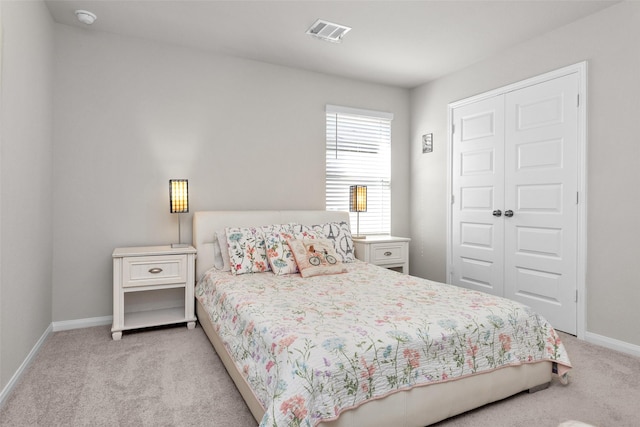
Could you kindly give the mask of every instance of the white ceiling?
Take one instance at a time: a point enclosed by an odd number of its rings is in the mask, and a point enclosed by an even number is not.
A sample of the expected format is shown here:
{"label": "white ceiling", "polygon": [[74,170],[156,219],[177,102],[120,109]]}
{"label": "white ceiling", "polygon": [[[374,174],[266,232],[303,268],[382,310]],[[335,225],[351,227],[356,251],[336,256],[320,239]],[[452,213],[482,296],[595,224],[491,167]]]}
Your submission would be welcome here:
{"label": "white ceiling", "polygon": [[[257,1],[125,0],[45,0],[55,21],[62,24],[81,26],[93,30],[144,38],[207,51],[395,86],[410,88],[463,68],[505,49],[615,4],[616,0],[549,1],[537,0],[485,1],[364,1],[279,1],[261,0]],[[318,18],[353,27],[341,44],[323,42],[304,33]],[[86,9],[96,14],[98,18],[90,28],[76,21],[75,9]]]}

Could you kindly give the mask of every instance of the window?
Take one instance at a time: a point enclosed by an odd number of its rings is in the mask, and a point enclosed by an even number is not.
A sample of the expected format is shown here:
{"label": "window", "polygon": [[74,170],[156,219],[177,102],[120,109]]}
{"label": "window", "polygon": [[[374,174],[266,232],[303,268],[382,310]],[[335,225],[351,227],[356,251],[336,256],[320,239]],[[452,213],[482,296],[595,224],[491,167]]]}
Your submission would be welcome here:
{"label": "window", "polygon": [[[326,110],[326,210],[349,211],[349,190],[351,185],[367,185],[367,211],[360,213],[359,222],[360,234],[390,234],[390,164],[391,122],[393,115],[389,113],[327,105]],[[352,231],[355,235],[357,214],[352,211],[351,216]]]}

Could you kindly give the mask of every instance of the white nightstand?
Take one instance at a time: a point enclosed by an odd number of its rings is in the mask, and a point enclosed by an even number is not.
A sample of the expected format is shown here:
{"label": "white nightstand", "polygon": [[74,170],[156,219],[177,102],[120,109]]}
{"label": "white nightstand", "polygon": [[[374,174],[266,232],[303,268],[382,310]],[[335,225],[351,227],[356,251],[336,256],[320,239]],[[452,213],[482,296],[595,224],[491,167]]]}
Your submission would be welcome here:
{"label": "white nightstand", "polygon": [[113,314],[112,339],[119,340],[122,336],[122,331],[126,330],[186,322],[189,330],[195,327],[194,301],[195,267],[196,249],[190,246],[185,248],[173,248],[169,246],[115,248],[113,255]]}
{"label": "white nightstand", "polygon": [[367,236],[367,239],[354,239],[355,255],[357,259],[387,268],[399,269],[402,274],[409,274],[409,246],[410,238],[387,236]]}

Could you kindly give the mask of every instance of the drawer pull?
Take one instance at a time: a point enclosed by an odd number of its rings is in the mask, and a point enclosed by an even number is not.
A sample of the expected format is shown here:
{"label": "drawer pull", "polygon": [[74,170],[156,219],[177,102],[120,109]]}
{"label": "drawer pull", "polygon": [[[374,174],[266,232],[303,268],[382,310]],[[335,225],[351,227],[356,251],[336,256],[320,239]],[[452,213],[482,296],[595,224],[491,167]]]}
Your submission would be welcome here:
{"label": "drawer pull", "polygon": [[387,256],[391,256],[392,254],[392,252],[391,251],[388,251],[384,252],[384,255]]}
{"label": "drawer pull", "polygon": [[162,272],[164,270],[161,268],[155,267],[157,268],[152,268],[147,271],[152,274],[157,274]]}

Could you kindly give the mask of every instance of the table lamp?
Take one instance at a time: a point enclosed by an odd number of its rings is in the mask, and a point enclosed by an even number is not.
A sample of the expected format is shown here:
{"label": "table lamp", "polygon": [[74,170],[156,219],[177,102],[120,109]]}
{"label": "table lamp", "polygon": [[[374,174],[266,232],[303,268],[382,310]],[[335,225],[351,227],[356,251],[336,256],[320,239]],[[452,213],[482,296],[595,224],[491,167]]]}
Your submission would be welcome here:
{"label": "table lamp", "polygon": [[[188,180],[184,179],[173,179],[169,181],[170,201],[170,212],[180,214],[189,212],[188,184]],[[187,247],[189,245],[181,243],[181,218],[179,214],[178,218],[179,234],[179,242],[171,245],[172,247],[177,248]]]}
{"label": "table lamp", "polygon": [[364,239],[367,237],[359,234],[359,212],[367,212],[367,186],[361,185],[350,185],[350,191],[349,208],[350,212],[357,212],[357,231],[355,235],[352,235],[352,238],[357,239]]}

